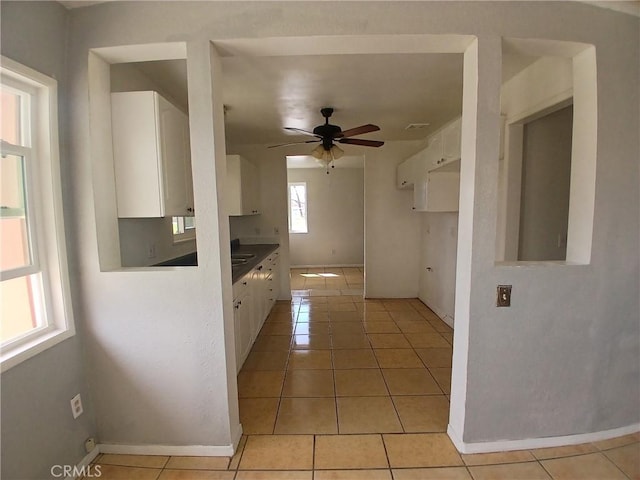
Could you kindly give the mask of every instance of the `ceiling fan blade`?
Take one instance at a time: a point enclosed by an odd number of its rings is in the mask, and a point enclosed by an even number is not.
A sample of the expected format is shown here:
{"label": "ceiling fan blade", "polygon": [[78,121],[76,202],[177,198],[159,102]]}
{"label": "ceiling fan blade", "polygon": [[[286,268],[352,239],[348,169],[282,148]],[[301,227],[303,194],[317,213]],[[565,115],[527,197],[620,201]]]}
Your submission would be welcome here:
{"label": "ceiling fan blade", "polygon": [[346,130],[342,132],[335,137],[344,138],[354,136],[362,134],[377,131],[381,129],[376,125],[371,124],[367,124],[361,126]]}
{"label": "ceiling fan blade", "polygon": [[300,133],[311,136],[318,137],[316,138],[321,138],[321,136],[316,134],[315,133],[300,129],[292,127],[284,127],[284,129],[290,131]]}
{"label": "ceiling fan blade", "polygon": [[356,145],[374,147],[379,147],[385,144],[383,141],[371,140],[361,139],[344,138],[337,140],[340,143]]}
{"label": "ceiling fan blade", "polygon": [[295,142],[273,145],[266,147],[268,148],[272,148],[288,146],[293,145],[303,144],[312,143],[316,143],[322,141],[319,139],[317,140],[312,140]]}

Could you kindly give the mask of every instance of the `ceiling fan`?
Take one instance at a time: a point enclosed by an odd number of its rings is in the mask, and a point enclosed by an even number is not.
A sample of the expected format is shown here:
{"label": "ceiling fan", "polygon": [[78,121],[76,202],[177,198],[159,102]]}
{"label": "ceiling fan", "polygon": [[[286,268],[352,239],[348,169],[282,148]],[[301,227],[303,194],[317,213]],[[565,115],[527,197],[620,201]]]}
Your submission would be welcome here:
{"label": "ceiling fan", "polygon": [[325,119],[325,123],[314,128],[312,132],[292,127],[285,127],[285,130],[296,132],[315,137],[315,139],[306,141],[294,142],[270,146],[269,148],[281,147],[285,146],[308,143],[321,143],[310,154],[327,166],[335,160],[343,156],[344,151],[338,147],[335,143],[348,144],[371,147],[379,147],[383,145],[383,141],[350,138],[355,136],[380,130],[377,125],[369,124],[364,125],[343,131],[340,126],[329,124],[329,119],[333,113],[334,109],[329,107],[324,107],[320,112]]}

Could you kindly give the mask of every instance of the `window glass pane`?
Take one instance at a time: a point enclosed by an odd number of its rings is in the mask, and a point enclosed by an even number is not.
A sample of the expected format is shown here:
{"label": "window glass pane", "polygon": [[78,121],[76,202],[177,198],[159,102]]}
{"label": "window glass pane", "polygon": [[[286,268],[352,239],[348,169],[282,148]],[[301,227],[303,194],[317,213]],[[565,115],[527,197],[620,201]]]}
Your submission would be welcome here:
{"label": "window glass pane", "polygon": [[195,217],[184,217],[184,226],[185,230],[194,229],[195,227]]}
{"label": "window glass pane", "polygon": [[41,303],[40,274],[34,274],[0,282],[0,340],[2,344],[42,326],[44,320],[36,313],[42,311]]}
{"label": "window glass pane", "polygon": [[307,215],[306,192],[306,185],[302,184],[292,184],[290,187],[290,231],[298,233],[307,233]]}
{"label": "window glass pane", "polygon": [[3,87],[0,91],[0,138],[4,141],[16,145],[23,145],[21,127],[21,104],[24,99],[21,95],[13,92],[7,88]]}
{"label": "window glass pane", "polygon": [[174,235],[176,235],[184,233],[184,217],[172,217],[172,230]]}
{"label": "window glass pane", "polygon": [[0,184],[0,269],[4,271],[31,265],[30,243],[27,218],[25,164],[23,157],[15,155],[6,154],[1,156]]}

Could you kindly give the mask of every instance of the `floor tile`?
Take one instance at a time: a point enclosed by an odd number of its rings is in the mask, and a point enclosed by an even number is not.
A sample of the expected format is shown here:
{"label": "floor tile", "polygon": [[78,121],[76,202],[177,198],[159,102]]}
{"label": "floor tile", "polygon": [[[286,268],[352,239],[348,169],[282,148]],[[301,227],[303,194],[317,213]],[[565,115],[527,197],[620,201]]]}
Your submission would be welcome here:
{"label": "floor tile", "polygon": [[369,334],[369,340],[373,348],[377,349],[382,348],[393,348],[398,349],[407,348],[411,348],[411,346],[403,334],[383,333],[373,334]]}
{"label": "floor tile", "polygon": [[[97,464],[94,468],[93,473],[95,477],[104,480],[156,480],[162,471],[162,469],[113,465],[105,464]],[[97,467],[100,466],[100,477],[97,476]]]}
{"label": "floor tile", "polygon": [[280,402],[274,433],[277,434],[316,434],[323,433],[327,434],[338,433],[336,413],[336,404],[334,398],[282,398]]}
{"label": "floor tile", "polygon": [[380,435],[318,435],[315,439],[315,454],[314,469],[365,469],[388,468],[388,464],[384,446]]}
{"label": "floor tile", "polygon": [[297,325],[300,325],[302,323],[321,323],[328,324],[330,320],[328,312],[316,312],[302,311],[298,314],[297,321]]}
{"label": "floor tile", "polygon": [[308,335],[293,335],[292,348],[298,350],[314,350],[331,349],[331,338],[329,334],[312,334]]}
{"label": "floor tile", "polygon": [[260,435],[248,437],[239,467],[240,470],[310,470],[313,465],[313,445],[314,439],[312,435]]}
{"label": "floor tile", "polygon": [[450,394],[451,390],[451,376],[452,368],[429,368],[429,371],[445,394]]}
{"label": "floor tile", "polygon": [[414,369],[400,368],[398,369],[382,369],[382,373],[388,388],[391,395],[425,395],[434,394],[441,395],[443,392],[426,368]]}
{"label": "floor tile", "polygon": [[547,460],[544,460],[540,462],[547,472],[552,476],[554,480],[600,480],[604,479],[611,480],[627,480],[626,476],[610,461],[601,453],[595,453],[586,455]]}
{"label": "floor tile", "polygon": [[440,467],[436,468],[401,469],[393,469],[393,476],[394,480],[472,480],[472,478],[465,467]]}
{"label": "floor tile", "polygon": [[371,469],[364,469],[362,470],[316,470],[314,473],[314,480],[392,480],[391,471],[387,469],[369,470]]}
{"label": "floor tile", "polygon": [[387,333],[394,334],[400,333],[400,329],[398,327],[394,322],[388,321],[366,321],[362,323],[367,334],[378,334]]}
{"label": "floor tile", "polygon": [[[239,405],[240,420],[245,434],[272,434],[273,432],[280,398],[276,397],[274,398],[239,398]],[[174,468],[187,468],[179,466]],[[174,459],[172,458],[169,463]]]}
{"label": "floor tile", "polygon": [[415,312],[412,306],[407,301],[403,299],[397,300],[383,300],[383,304],[386,310],[390,312],[401,312],[399,311]]}
{"label": "floor tile", "polygon": [[373,303],[369,301],[364,301],[366,302],[360,304],[356,304],[357,310],[365,312],[365,317],[369,318],[368,315],[372,313],[384,312],[388,318],[392,319],[391,318],[382,303]]}
{"label": "floor tile", "polygon": [[630,434],[610,439],[601,441],[593,442],[593,445],[600,450],[606,450],[623,446],[639,441],[636,436],[638,434]]}
{"label": "floor tile", "polygon": [[408,321],[396,321],[400,331],[406,334],[430,334],[434,335],[438,333],[427,321],[423,319]]}
{"label": "floor tile", "polygon": [[274,322],[265,322],[258,335],[291,335],[295,327],[295,322],[292,321],[288,322],[272,321]]}
{"label": "floor tile", "polygon": [[476,466],[469,467],[469,470],[474,480],[514,480],[518,479],[527,480],[551,480],[551,478],[538,462],[530,462],[528,463],[520,463],[496,465]]}
{"label": "floor tile", "polygon": [[286,373],[282,396],[285,397],[335,397],[333,372],[330,370],[290,370]]}
{"label": "floor tile", "polygon": [[420,348],[447,348],[451,345],[438,333],[412,333],[407,335],[407,338],[412,347],[417,349]]}
{"label": "floor tile", "polygon": [[335,337],[336,335],[351,334],[364,334],[364,329],[362,323],[358,321],[345,321],[343,322],[333,322],[331,325],[331,334]]}
{"label": "floor tile", "polygon": [[334,349],[344,349],[371,348],[368,337],[364,333],[360,334],[352,334],[332,335],[332,345]]}
{"label": "floor tile", "polygon": [[354,311],[333,311],[329,313],[329,317],[332,323],[361,321],[363,316],[362,312]]}
{"label": "floor tile", "polygon": [[291,335],[270,335],[266,336],[258,336],[251,351],[257,352],[289,351],[291,340]]}
{"label": "floor tile", "polygon": [[339,433],[343,434],[356,433],[372,433],[401,432],[402,428],[392,403],[390,397],[342,397],[337,399],[339,429]]}
{"label": "floor tile", "polygon": [[288,369],[332,369],[331,358],[331,352],[327,350],[297,350],[291,352],[290,355],[288,365]]}
{"label": "floor tile", "polygon": [[490,465],[497,464],[519,463],[535,461],[534,456],[528,451],[523,450],[519,451],[514,451],[490,453],[472,454],[463,454],[462,456],[464,463],[468,466]]}
{"label": "floor tile", "polygon": [[581,454],[597,452],[596,447],[591,444],[587,443],[588,444],[573,445],[557,447],[553,447],[531,450],[531,452],[537,460],[557,458],[575,455],[581,455]]}
{"label": "floor tile", "polygon": [[389,395],[383,376],[379,369],[351,369],[347,370],[335,370],[336,396],[340,397],[351,396],[349,397],[368,396],[385,396]]}
{"label": "floor tile", "polygon": [[241,370],[247,371],[258,370],[264,371],[265,370],[285,370],[287,361],[289,355],[287,351],[277,352],[259,352],[251,351],[247,357]]}
{"label": "floor tile", "polygon": [[405,432],[419,433],[434,432],[446,432],[448,424],[449,412],[449,402],[444,395],[430,395],[428,396],[394,396],[392,399]]}
{"label": "floor tile", "polygon": [[169,456],[149,455],[130,455],[110,454],[104,453],[100,459],[100,464],[107,465],[105,464],[124,466],[142,467],[153,468],[163,468],[169,460]]}
{"label": "floor tile", "polygon": [[306,322],[296,324],[294,334],[297,335],[305,335],[326,334],[330,334],[330,325],[331,325],[328,321],[324,322],[317,322]]}
{"label": "floor tile", "polygon": [[235,472],[231,471],[196,470],[192,470],[164,469],[158,478],[158,480],[234,480]]}
{"label": "floor tile", "polygon": [[602,453],[631,479],[640,479],[640,443],[635,443],[629,445],[608,450]]}
{"label": "floor tile", "polygon": [[251,471],[247,470],[245,471],[239,471],[234,480],[312,480],[313,476],[313,471]]}
{"label": "floor tile", "polygon": [[228,468],[230,470],[237,470],[240,460],[244,451],[244,449],[247,440],[247,436],[243,433],[233,456],[230,461]]}
{"label": "floor tile", "polygon": [[284,379],[284,371],[241,371],[238,376],[238,392],[239,398],[274,397],[280,397],[282,386]]}
{"label": "floor tile", "polygon": [[423,363],[413,349],[375,349],[374,353],[381,368],[423,368]]}
{"label": "floor tile", "polygon": [[445,466],[463,466],[462,460],[452,443],[446,434],[442,433],[434,433],[432,434],[385,434],[383,437],[391,467],[398,468],[432,467]]}
{"label": "floor tile", "polygon": [[292,324],[295,320],[295,312],[288,312],[270,313],[265,321],[265,324],[278,323],[287,323]]}
{"label": "floor tile", "polygon": [[336,369],[350,369],[373,368],[378,368],[378,364],[372,349],[339,349],[332,352],[333,358],[333,367]]}
{"label": "floor tile", "polygon": [[453,352],[451,347],[446,348],[423,348],[415,350],[418,355],[426,366],[429,368],[451,368],[452,362],[452,356]]}
{"label": "floor tile", "polygon": [[443,333],[449,333],[453,332],[453,329],[443,321],[440,319],[433,319],[435,320],[430,320],[429,323],[433,326],[436,331]]}
{"label": "floor tile", "polygon": [[329,312],[345,312],[356,311],[356,307],[354,303],[352,302],[348,302],[350,303],[342,303],[338,304],[332,303],[329,304]]}

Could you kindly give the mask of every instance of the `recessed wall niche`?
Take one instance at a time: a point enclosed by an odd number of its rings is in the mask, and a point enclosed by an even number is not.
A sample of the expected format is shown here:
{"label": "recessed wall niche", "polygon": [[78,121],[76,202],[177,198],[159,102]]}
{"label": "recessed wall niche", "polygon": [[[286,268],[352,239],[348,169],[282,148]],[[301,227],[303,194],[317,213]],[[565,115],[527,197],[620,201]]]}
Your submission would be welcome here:
{"label": "recessed wall niche", "polygon": [[[114,160],[121,262],[123,267],[168,266],[197,266],[196,226],[190,158],[186,59],[143,62],[115,63],[110,66]],[[157,205],[158,193],[145,187],[144,183],[153,178],[152,172],[154,160],[146,157],[155,146],[162,154],[158,159],[158,183],[163,193]],[[149,149],[143,152],[146,137]]]}
{"label": "recessed wall niche", "polygon": [[595,50],[593,46],[578,43],[519,39],[503,39],[503,81],[501,91],[502,134],[499,165],[496,258],[497,262],[564,262],[568,264],[586,264],[590,263],[593,226],[597,130],[596,76]]}

